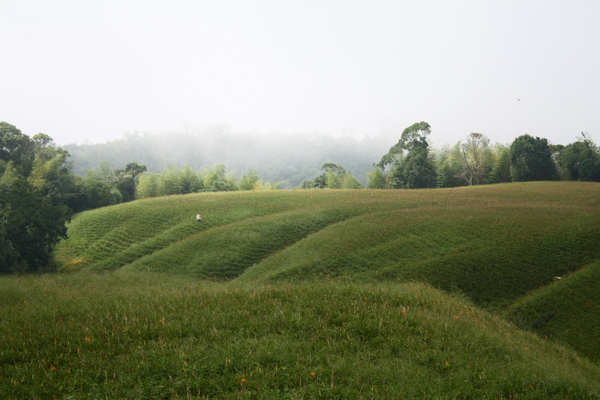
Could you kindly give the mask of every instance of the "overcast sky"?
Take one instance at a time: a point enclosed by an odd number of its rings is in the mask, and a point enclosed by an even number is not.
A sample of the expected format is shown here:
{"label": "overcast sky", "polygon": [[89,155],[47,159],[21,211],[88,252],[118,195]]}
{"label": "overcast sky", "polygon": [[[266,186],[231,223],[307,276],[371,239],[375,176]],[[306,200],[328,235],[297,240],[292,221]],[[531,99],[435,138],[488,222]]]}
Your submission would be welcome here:
{"label": "overcast sky", "polygon": [[390,145],[394,144],[405,127],[422,120],[431,123],[433,146],[453,145],[471,132],[485,133],[493,142],[508,143],[523,133],[544,137],[556,144],[570,144],[584,130],[600,143],[600,0],[437,1],[433,0],[310,0],[292,1],[164,0],[87,0],[0,0],[2,15],[0,35],[0,119],[17,126],[25,134],[47,133],[60,145],[75,142],[103,142],[124,136],[124,132],[178,130],[227,122],[234,132],[322,133],[364,135],[390,134]]}

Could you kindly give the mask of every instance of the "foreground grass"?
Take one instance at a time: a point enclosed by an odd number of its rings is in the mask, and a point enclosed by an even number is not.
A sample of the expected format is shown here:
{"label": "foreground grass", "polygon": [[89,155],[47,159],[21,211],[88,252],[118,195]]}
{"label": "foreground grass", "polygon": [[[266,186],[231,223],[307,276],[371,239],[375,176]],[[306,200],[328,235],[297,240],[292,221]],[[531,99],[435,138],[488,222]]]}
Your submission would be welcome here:
{"label": "foreground grass", "polygon": [[110,273],[100,275],[82,272],[68,275],[32,277],[2,277],[0,297],[0,397],[4,399],[186,398],[261,399],[350,398],[354,399],[425,398],[583,399],[600,397],[600,368],[578,357],[574,352],[520,331],[492,315],[477,309],[464,298],[452,297],[422,284],[343,284],[332,282],[276,286],[220,284],[149,273]]}

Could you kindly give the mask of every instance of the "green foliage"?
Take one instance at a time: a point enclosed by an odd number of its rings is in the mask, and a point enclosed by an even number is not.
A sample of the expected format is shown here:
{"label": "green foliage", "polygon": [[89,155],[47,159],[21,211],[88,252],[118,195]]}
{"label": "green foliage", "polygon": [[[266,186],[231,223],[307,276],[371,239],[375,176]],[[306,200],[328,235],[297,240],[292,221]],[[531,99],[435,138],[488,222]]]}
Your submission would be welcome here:
{"label": "green foliage", "polygon": [[511,145],[511,174],[514,181],[528,181],[551,180],[557,179],[557,174],[556,170],[549,147],[547,139],[535,138],[526,134],[515,139]]}
{"label": "green foliage", "polygon": [[490,183],[507,183],[512,181],[511,170],[511,152],[509,147],[503,145],[497,144],[494,150],[494,161],[490,175]]}
{"label": "green foliage", "polygon": [[377,164],[373,164],[373,171],[367,174],[368,178],[368,182],[367,189],[387,189],[387,182],[385,174],[382,168],[380,168]]}
{"label": "green foliage", "polygon": [[566,178],[571,180],[588,181],[600,181],[600,153],[596,145],[589,137],[584,134],[581,140],[568,145],[561,150],[559,156],[559,164]]}
{"label": "green foliage", "polygon": [[54,266],[52,255],[53,248],[60,239],[66,237],[66,226],[72,212],[68,206],[73,206],[73,200],[76,196],[76,181],[70,171],[67,161],[68,153],[62,149],[54,147],[52,140],[47,134],[36,134],[32,140],[14,126],[5,122],[0,123],[0,273],[44,271],[52,270]]}
{"label": "green foliage", "polygon": [[[387,165],[391,165],[392,168],[389,174],[389,187],[394,189],[405,188],[421,188],[434,187],[436,174],[435,167],[429,153],[429,145],[427,138],[431,131],[430,125],[423,121],[414,124],[404,130],[398,143],[390,148],[387,154],[383,156],[378,164],[380,168],[385,169]],[[407,156],[403,155],[403,151],[407,151]]]}
{"label": "green foliage", "polygon": [[114,171],[116,183],[116,187],[120,192],[122,194],[124,203],[135,199],[136,187],[138,183],[139,177],[143,172],[147,171],[147,167],[144,165],[140,165],[134,162],[128,163],[125,169],[118,169]]}
{"label": "green foliage", "polygon": [[259,180],[259,178],[257,174],[254,170],[249,170],[247,174],[243,174],[239,182],[238,186],[240,190],[255,190],[257,184]]}
{"label": "green foliage", "polygon": [[94,170],[89,170],[83,180],[84,184],[84,202],[83,209],[94,209],[120,203],[122,199],[122,196],[117,195],[112,173],[107,165],[105,165],[105,169],[100,171]]}
{"label": "green foliage", "polygon": [[204,185],[207,190],[212,191],[231,191],[236,190],[235,178],[231,175],[227,177],[225,166],[224,164],[218,164],[214,169],[210,170],[205,174],[204,179]]}
{"label": "green foliage", "polygon": [[138,185],[136,189],[136,198],[141,199],[159,196],[158,183],[158,175],[152,172],[148,172],[141,175],[139,179]]}
{"label": "green foliage", "polygon": [[436,187],[441,188],[446,188],[462,186],[466,184],[464,179],[461,176],[461,166],[462,168],[460,149],[460,142],[451,148],[446,147],[436,153]]}
{"label": "green foliage", "polygon": [[460,144],[460,151],[462,168],[460,175],[467,183],[470,186],[485,183],[492,163],[492,152],[489,146],[489,139],[484,135],[480,133],[471,133],[465,142]]}
{"label": "green foliage", "polygon": [[67,230],[65,224],[70,220],[71,212],[67,206],[53,206],[51,198],[42,194],[30,185],[25,179],[12,177],[7,179],[6,175],[11,172],[9,168],[0,181],[0,273],[47,271],[54,269],[53,254],[54,247],[61,238],[66,238]]}
{"label": "green foliage", "polygon": [[13,125],[3,121],[0,121],[0,159],[7,163],[12,161],[14,166],[20,174],[26,176],[29,174],[33,160],[34,154],[33,150],[34,142],[26,135]]}
{"label": "green foliage", "polygon": [[500,319],[477,309],[459,297],[452,297],[421,284],[342,284],[329,281],[312,284],[265,286],[220,285],[164,275],[119,273],[98,275],[80,274],[21,278],[1,277],[0,302],[3,306],[2,334],[0,338],[0,397],[7,399],[67,398],[88,399],[104,398],[291,399],[388,399],[483,398],[506,399],[591,399],[600,397],[599,367],[579,358],[574,352],[520,331]]}
{"label": "green foliage", "polygon": [[304,181],[301,187],[305,189],[312,188],[318,188],[322,189],[326,188],[331,189],[360,189],[365,188],[352,174],[348,172],[340,165],[332,163],[326,163],[320,168],[324,172],[312,181]]}

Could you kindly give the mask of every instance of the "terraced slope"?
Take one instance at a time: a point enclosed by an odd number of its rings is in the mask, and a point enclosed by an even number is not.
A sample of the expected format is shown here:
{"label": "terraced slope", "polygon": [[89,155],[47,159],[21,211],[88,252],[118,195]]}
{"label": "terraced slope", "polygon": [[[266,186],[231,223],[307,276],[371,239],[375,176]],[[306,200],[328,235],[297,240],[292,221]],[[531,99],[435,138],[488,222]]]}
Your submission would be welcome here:
{"label": "terraced slope", "polygon": [[[549,301],[558,291],[564,295],[570,281],[584,286],[592,279],[582,268],[600,262],[600,184],[571,182],[538,182],[438,190],[384,191],[293,191],[210,193],[150,199],[91,211],[76,216],[69,227],[69,239],[58,245],[57,256],[66,269],[153,271],[187,275],[205,279],[263,283],[310,281],[328,279],[366,282],[397,281],[423,281],[445,290],[462,292],[478,305],[502,312],[509,310],[514,320],[542,334],[545,330],[586,354],[597,351],[598,346],[583,346],[586,341],[598,342],[600,331],[597,323],[584,329],[560,317],[549,325],[535,322],[557,307]],[[596,296],[588,296],[585,304],[578,300],[579,319],[595,321],[600,301]],[[571,275],[585,278],[556,281],[555,277],[567,277]],[[194,216],[202,213],[204,222],[197,224]],[[540,292],[538,297],[528,299],[527,294]],[[583,334],[575,340],[574,329]]]}
{"label": "terraced slope", "polygon": [[[500,185],[438,190],[401,191],[294,191],[211,193],[150,199],[87,212],[77,216],[69,227],[69,238],[58,247],[58,258],[69,268],[89,268],[99,270],[125,269],[170,272],[220,280],[263,281],[318,279],[325,276],[364,280],[421,280],[447,290],[459,289],[480,305],[505,305],[528,292],[553,282],[555,276],[562,276],[600,259],[600,184],[555,182]],[[193,218],[199,211],[205,221],[199,225]]]}
{"label": "terraced slope", "polygon": [[[69,268],[88,268],[100,270],[114,270],[124,267],[174,271],[203,277],[210,276],[230,278],[237,276],[250,266],[271,254],[293,244],[333,223],[376,209],[402,208],[410,205],[398,203],[398,197],[389,192],[382,198],[376,193],[347,192],[317,191],[276,191],[266,192],[209,193],[148,199],[82,213],[75,217],[69,227],[69,239],[61,243],[57,250],[57,258]],[[200,225],[194,220],[197,213],[203,214],[203,221]],[[238,272],[225,273],[220,269],[232,269]],[[214,261],[208,253],[214,254]]]}

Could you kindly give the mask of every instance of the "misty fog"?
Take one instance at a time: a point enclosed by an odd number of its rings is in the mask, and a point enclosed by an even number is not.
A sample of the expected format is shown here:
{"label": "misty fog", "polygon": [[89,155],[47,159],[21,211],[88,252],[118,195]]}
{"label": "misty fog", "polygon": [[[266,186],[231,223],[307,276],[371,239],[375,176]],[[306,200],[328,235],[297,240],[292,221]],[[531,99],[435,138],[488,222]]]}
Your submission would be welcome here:
{"label": "misty fog", "polygon": [[84,175],[86,170],[98,168],[101,162],[107,161],[112,169],[123,168],[128,162],[136,162],[147,166],[148,171],[160,173],[172,165],[181,169],[187,165],[199,172],[219,164],[224,164],[228,172],[234,171],[237,177],[253,169],[264,182],[282,183],[281,188],[294,188],[300,185],[303,180],[311,179],[320,174],[323,163],[334,163],[342,166],[359,180],[365,186],[367,181],[366,173],[372,171],[372,164],[378,161],[399,138],[391,141],[387,138],[366,136],[361,138],[350,136],[334,137],[330,135],[318,133],[309,134],[251,133],[240,134],[234,132],[227,124],[209,126],[203,129],[190,127],[179,131],[164,131],[159,133],[139,132],[127,133],[120,139],[98,144],[70,144],[62,147],[70,153],[73,164],[73,172],[79,175]]}

